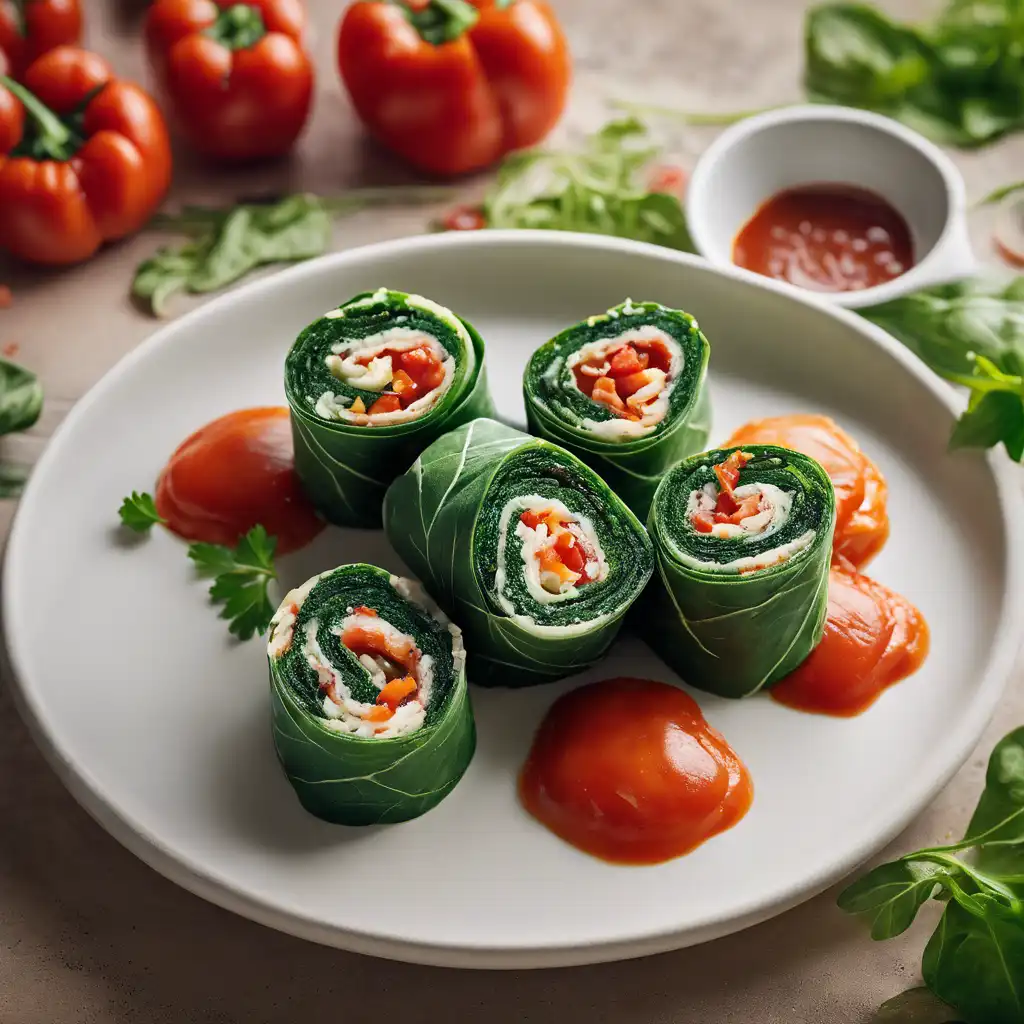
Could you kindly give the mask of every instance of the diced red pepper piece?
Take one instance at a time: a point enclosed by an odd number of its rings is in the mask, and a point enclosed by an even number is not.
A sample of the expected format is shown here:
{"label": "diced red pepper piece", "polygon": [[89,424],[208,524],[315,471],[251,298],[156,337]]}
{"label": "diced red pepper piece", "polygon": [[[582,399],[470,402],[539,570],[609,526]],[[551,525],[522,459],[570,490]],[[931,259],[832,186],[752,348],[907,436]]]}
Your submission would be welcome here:
{"label": "diced red pepper piece", "polygon": [[636,349],[628,344],[616,351],[610,362],[609,376],[620,377],[636,373],[644,368],[640,360]]}
{"label": "diced red pepper piece", "polygon": [[386,392],[373,402],[368,411],[370,415],[381,413],[387,413],[400,410],[402,406],[399,396],[393,393]]}
{"label": "diced red pepper piece", "polygon": [[753,458],[750,454],[737,450],[730,454],[724,462],[712,467],[719,483],[720,491],[731,494],[739,480],[740,470]]}
{"label": "diced red pepper piece", "polygon": [[365,721],[376,722],[381,722],[389,720],[394,715],[394,711],[386,705],[377,704],[366,711],[362,716]]}
{"label": "diced red pepper piece", "polygon": [[358,605],[353,610],[353,615],[361,615],[373,617],[378,617],[377,611],[364,605]]}
{"label": "diced red pepper piece", "polygon": [[407,676],[393,679],[386,683],[378,695],[376,701],[377,705],[385,705],[394,711],[409,697],[416,692],[418,685],[412,675]]}
{"label": "diced red pepper piece", "polygon": [[700,511],[693,514],[690,521],[697,533],[710,534],[713,530],[715,524],[712,514],[708,511]]}

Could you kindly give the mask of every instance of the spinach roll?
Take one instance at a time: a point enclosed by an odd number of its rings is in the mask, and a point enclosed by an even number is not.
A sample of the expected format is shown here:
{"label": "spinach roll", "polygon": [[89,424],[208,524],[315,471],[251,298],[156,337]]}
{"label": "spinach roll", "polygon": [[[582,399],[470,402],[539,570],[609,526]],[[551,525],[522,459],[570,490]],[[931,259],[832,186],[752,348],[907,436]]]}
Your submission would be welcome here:
{"label": "spinach roll", "polygon": [[822,638],[827,607],[830,556],[835,522],[835,502],[832,484],[824,469],[810,457],[776,446],[753,445],[712,451],[689,458],[667,474],[656,492],[647,525],[656,553],[657,573],[642,608],[641,629],[655,652],[689,684],[725,697],[742,698],[774,683],[798,667]]}
{"label": "spinach roll", "polygon": [[710,405],[705,383],[710,347],[692,315],[651,302],[627,302],[566,329],[535,352],[524,373],[524,395],[530,431],[567,448],[597,471],[643,521],[662,475],[680,460],[706,447],[710,424]]}
{"label": "spinach roll", "polygon": [[450,311],[426,298],[381,288],[377,292],[360,294],[304,328],[292,347],[285,362],[285,392],[291,412],[296,471],[313,504],[327,520],[341,526],[380,527],[382,499],[389,484],[437,437],[461,423],[494,412],[486,382],[483,340],[473,327]]}
{"label": "spinach roll", "polygon": [[404,821],[430,810],[454,788],[469,764],[475,748],[475,728],[467,690],[462,633],[415,583],[366,564],[349,564],[324,573],[287,594],[273,618],[268,643],[274,741],[281,765],[305,809],[336,824],[360,825]]}
{"label": "spinach roll", "polygon": [[487,419],[479,419],[440,438],[389,488],[384,511],[385,530],[392,545],[448,613],[459,620],[466,633],[469,650],[469,676],[473,684],[523,686],[557,679],[585,669],[604,654],[618,631],[626,611],[646,585],[654,567],[651,544],[641,524],[597,474],[564,449]]}

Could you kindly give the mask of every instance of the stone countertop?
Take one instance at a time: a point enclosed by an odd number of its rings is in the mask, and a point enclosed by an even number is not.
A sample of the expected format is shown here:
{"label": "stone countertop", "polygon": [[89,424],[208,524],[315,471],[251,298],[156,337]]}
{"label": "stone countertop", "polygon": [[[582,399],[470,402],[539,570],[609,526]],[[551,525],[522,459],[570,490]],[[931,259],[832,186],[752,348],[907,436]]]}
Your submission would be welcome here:
{"label": "stone countertop", "polygon": [[[858,1022],[890,996],[919,982],[920,955],[938,908],[926,908],[919,925],[898,940],[872,944],[862,925],[836,910],[833,890],[761,926],[706,945],[640,960],[584,968],[531,972],[461,972],[375,960],[306,943],[232,915],[174,886],[125,851],[76,805],[38,753],[0,680],[0,1024],[86,1024],[90,1022],[213,1022],[378,1021],[586,1022],[594,1024]],[[576,55],[577,79],[563,133],[575,134],[601,124],[604,98],[614,96],[698,110],[747,109],[798,98],[804,4],[798,0],[554,0]],[[63,272],[29,271],[0,262],[0,280],[12,285],[15,305],[0,314],[0,345],[18,345],[18,359],[41,375],[47,398],[43,418],[30,433],[5,440],[8,457],[34,459],[72,404],[114,363],[155,329],[155,323],[133,310],[126,297],[132,270],[157,244],[151,235],[109,248],[87,265]],[[342,4],[309,0],[319,80],[314,122],[293,160],[245,172],[208,171],[179,149],[172,202],[223,201],[265,192],[306,189],[331,194],[353,185],[409,182],[408,172],[364,141],[341,93],[333,60],[333,31]],[[1019,665],[1013,684],[976,752],[937,799],[891,847],[892,854],[961,833],[977,799],[989,751],[1000,736],[1024,719]],[[142,0],[87,0],[88,41],[128,77],[145,78],[138,23]],[[974,153],[955,155],[973,197],[1019,176],[1024,163],[1024,136]],[[397,208],[360,213],[337,223],[336,248],[422,231],[430,211]],[[672,145],[688,164],[713,137],[713,129],[681,129]],[[931,7],[911,0],[887,0],[886,9],[909,18]],[[0,530],[6,533],[12,508],[0,503]],[[980,252],[987,246],[985,223],[975,226]]]}

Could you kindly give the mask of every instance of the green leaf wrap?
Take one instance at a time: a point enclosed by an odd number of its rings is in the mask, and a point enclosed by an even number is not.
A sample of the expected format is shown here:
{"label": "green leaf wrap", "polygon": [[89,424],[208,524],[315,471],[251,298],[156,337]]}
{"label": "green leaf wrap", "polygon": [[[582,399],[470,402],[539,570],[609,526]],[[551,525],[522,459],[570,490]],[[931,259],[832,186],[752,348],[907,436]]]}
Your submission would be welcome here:
{"label": "green leaf wrap", "polygon": [[[480,416],[493,415],[493,407],[487,387],[483,340],[473,327],[448,310],[418,296],[382,289],[376,292],[360,294],[305,328],[290,350],[285,363],[285,391],[291,411],[296,470],[313,504],[329,521],[342,526],[380,528],[381,508],[386,488],[431,442],[452,428]],[[314,410],[318,399],[329,391],[349,405],[358,396],[368,409],[380,392],[359,389],[333,375],[325,363],[334,345],[370,336],[395,327],[407,328],[434,337],[455,360],[453,380],[439,400],[415,419],[393,425],[365,426],[324,418]]]}
{"label": "green leaf wrap", "polygon": [[[384,510],[385,529],[390,542],[443,608],[461,623],[468,639],[470,679],[477,685],[523,686],[554,680],[585,669],[605,653],[620,627],[623,616],[649,580],[653,566],[651,544],[641,524],[597,474],[565,450],[488,419],[479,419],[436,440],[389,489]],[[573,514],[591,521],[609,566],[606,578],[579,586],[577,598],[552,604],[539,604],[525,588],[522,543],[510,525],[503,555],[506,567],[504,593],[517,614],[511,615],[499,602],[498,577],[500,522],[503,510],[512,499],[532,495],[562,502]]]}
{"label": "green leaf wrap", "polygon": [[[568,449],[597,471],[642,521],[646,518],[657,485],[665,472],[686,457],[704,449],[710,428],[710,402],[704,386],[710,347],[692,315],[651,302],[633,303],[628,301],[602,315],[591,317],[565,330],[535,352],[524,373],[524,395],[530,431]],[[617,337],[627,330],[649,327],[664,331],[681,346],[683,364],[673,382],[664,419],[642,436],[619,441],[602,438],[588,424],[616,420],[615,414],[605,405],[586,396],[576,385],[568,359],[586,343]]]}
{"label": "green leaf wrap", "polygon": [[[793,494],[789,518],[775,532],[753,537],[722,538],[696,532],[686,511],[691,492],[715,481],[713,467],[725,461],[735,448],[716,450],[691,457],[669,472],[658,487],[647,524],[655,548],[657,573],[637,616],[650,646],[689,684],[725,697],[742,698],[774,683],[798,667],[821,639],[827,608],[829,568],[835,520],[835,498],[830,478],[816,461],[799,453],[774,446],[749,444],[741,449],[754,457],[740,472],[738,487],[752,483],[771,484]],[[743,557],[757,557],[797,540],[811,530],[814,538],[784,561],[749,572],[723,565]]]}
{"label": "green leaf wrap", "polygon": [[[278,657],[271,653],[280,622],[273,627],[268,648],[274,741],[280,761],[304,808],[330,822],[352,825],[399,822],[413,818],[435,806],[453,789],[469,765],[475,746],[475,729],[457,632],[414,583],[411,597],[406,594],[409,584],[372,565],[356,564],[339,567],[311,580],[294,622],[291,646]],[[322,710],[324,698],[318,675],[303,653],[307,625],[314,619],[317,643],[356,701],[374,703],[378,692],[367,670],[340,641],[338,630],[347,613],[361,604],[376,610],[382,620],[414,638],[420,651],[433,659],[433,682],[423,722],[416,731],[393,737],[365,737],[333,730]],[[283,609],[305,588],[286,596]]]}

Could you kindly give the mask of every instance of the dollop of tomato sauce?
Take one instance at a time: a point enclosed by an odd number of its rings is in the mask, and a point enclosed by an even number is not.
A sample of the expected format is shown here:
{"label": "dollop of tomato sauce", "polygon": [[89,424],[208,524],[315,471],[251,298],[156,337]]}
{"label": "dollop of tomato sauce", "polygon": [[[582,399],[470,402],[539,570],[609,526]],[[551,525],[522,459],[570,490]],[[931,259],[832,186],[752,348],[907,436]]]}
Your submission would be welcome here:
{"label": "dollop of tomato sauce", "polygon": [[680,856],[740,821],[751,805],[754,789],[747,769],[722,736],[707,724],[696,702],[679,688],[650,679],[615,678],[583,686],[557,699],[543,720],[519,779],[519,796],[527,811],[562,839],[599,858],[623,864],[652,864]]}
{"label": "dollop of tomato sauce", "polygon": [[579,390],[596,402],[603,404],[617,417],[638,421],[643,418],[645,405],[657,398],[667,383],[667,375],[671,365],[671,353],[662,341],[656,338],[648,340],[640,339],[624,343],[607,357],[593,355],[576,363],[573,367],[574,379]]}
{"label": "dollop of tomato sauce", "polygon": [[836,497],[836,520],[833,550],[859,569],[867,564],[886,543],[890,529],[887,507],[887,486],[879,469],[860,449],[857,442],[828,417],[810,414],[795,414],[768,418],[748,423],[736,430],[726,443],[727,447],[755,444],[769,444],[801,452],[819,462],[831,479]]}
{"label": "dollop of tomato sauce", "polygon": [[325,526],[300,488],[294,469],[293,444],[288,408],[260,407],[231,412],[198,429],[176,449],[159,477],[155,496],[157,510],[172,531],[188,540],[231,545],[258,523],[277,539],[277,553],[284,554],[307,545]]}
{"label": "dollop of tomato sauce", "polygon": [[884,198],[868,190],[850,185],[824,183],[804,185],[779,192],[760,207],[733,240],[733,261],[741,267],[814,291],[835,293],[862,290],[897,278],[914,264],[913,245],[909,227],[903,216]]}
{"label": "dollop of tomato sauce", "polygon": [[928,627],[920,612],[904,598],[881,584],[858,573],[849,565],[834,565],[830,571],[827,619],[823,638],[803,664],[769,690],[772,699],[795,709],[841,717],[853,717],[870,707],[885,689],[915,672],[927,656],[929,644]]}

